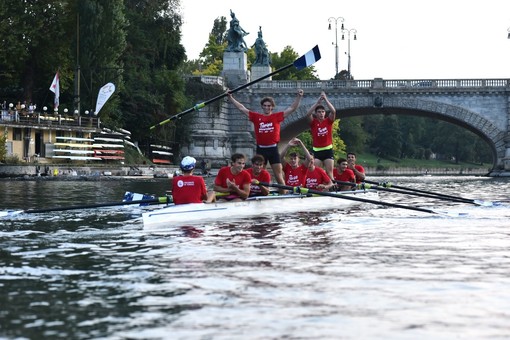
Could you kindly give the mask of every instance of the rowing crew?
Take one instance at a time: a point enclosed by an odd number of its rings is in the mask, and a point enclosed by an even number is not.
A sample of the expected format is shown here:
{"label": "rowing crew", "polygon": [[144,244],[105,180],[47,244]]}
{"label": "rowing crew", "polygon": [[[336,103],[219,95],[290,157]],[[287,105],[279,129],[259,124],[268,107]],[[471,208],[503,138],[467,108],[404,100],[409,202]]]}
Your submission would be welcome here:
{"label": "rowing crew", "polygon": [[[235,153],[231,158],[231,165],[223,167],[219,170],[214,182],[213,190],[208,192],[203,177],[193,175],[193,171],[196,165],[196,159],[189,156],[184,157],[180,165],[182,175],[175,176],[172,180],[172,190],[173,202],[177,204],[211,202],[218,200],[235,201],[240,201],[252,196],[265,196],[270,194],[269,188],[259,183],[269,183],[271,179],[269,172],[265,169],[266,163],[263,156],[257,154],[251,159],[252,167],[245,171],[246,161],[244,154]],[[347,185],[335,186],[325,170],[315,165],[314,158],[299,139],[294,138],[282,152],[282,159],[284,159],[284,170],[285,185],[296,187],[303,187],[319,191],[342,190],[349,190],[353,188]],[[337,168],[333,171],[335,181],[356,183],[356,178],[354,172],[348,168],[348,162],[344,159],[339,159]],[[285,155],[289,146],[298,144],[305,150],[306,159],[304,164],[299,164],[299,157],[296,152],[289,155],[289,163],[285,161]],[[363,167],[359,166],[358,171],[364,173]]]}

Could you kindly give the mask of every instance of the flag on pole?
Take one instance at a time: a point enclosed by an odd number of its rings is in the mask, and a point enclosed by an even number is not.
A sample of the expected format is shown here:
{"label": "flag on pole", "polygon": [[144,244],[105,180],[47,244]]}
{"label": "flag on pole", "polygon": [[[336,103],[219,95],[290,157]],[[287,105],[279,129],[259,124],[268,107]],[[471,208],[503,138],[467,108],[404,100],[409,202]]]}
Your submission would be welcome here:
{"label": "flag on pole", "polygon": [[59,105],[59,76],[58,72],[57,72],[49,89],[51,91],[55,94],[54,104],[54,108],[57,109]]}
{"label": "flag on pole", "polygon": [[322,58],[317,44],[315,47],[304,55],[299,58],[294,62],[294,65],[298,71],[305,68],[313,64]]}
{"label": "flag on pole", "polygon": [[102,87],[99,91],[96,103],[96,108],[94,114],[97,115],[106,102],[111,96],[114,93],[115,89],[115,85],[112,83],[108,83]]}

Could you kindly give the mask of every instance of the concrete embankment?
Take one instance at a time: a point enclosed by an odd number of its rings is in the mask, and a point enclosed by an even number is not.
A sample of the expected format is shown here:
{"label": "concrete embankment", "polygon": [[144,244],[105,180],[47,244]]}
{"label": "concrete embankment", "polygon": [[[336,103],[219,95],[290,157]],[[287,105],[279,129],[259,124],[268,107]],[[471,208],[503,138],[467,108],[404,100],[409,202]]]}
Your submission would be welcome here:
{"label": "concrete embankment", "polygon": [[0,178],[29,178],[42,177],[49,178],[98,177],[162,177],[171,177],[177,169],[176,167],[154,166],[82,166],[52,165],[43,164],[39,165],[0,165]]}

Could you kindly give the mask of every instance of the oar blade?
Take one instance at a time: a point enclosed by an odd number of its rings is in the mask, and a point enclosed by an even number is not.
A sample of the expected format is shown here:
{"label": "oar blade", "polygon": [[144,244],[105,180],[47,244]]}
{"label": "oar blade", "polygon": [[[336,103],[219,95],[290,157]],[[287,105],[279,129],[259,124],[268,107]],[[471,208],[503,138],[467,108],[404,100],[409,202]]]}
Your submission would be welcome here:
{"label": "oar blade", "polygon": [[496,205],[494,203],[490,201],[478,200],[473,200],[473,203],[477,205],[487,207],[492,207]]}
{"label": "oar blade", "polygon": [[316,45],[313,49],[309,51],[294,62],[294,66],[295,66],[297,70],[301,70],[312,65],[316,62],[321,59],[321,56],[320,51],[318,45]]}

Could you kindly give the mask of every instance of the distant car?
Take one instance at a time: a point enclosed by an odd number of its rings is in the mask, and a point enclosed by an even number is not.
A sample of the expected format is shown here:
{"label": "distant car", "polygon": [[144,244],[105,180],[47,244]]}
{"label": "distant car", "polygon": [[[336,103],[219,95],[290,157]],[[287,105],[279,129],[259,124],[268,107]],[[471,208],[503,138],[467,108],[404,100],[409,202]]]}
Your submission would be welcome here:
{"label": "distant car", "polygon": [[434,81],[420,81],[418,82],[413,84],[412,86],[415,87],[432,87],[434,85],[433,82]]}

